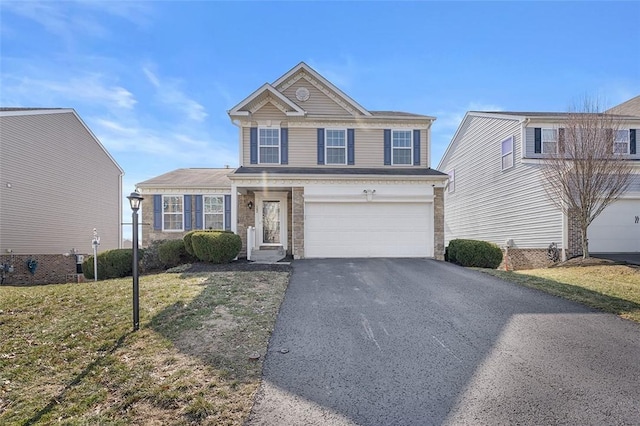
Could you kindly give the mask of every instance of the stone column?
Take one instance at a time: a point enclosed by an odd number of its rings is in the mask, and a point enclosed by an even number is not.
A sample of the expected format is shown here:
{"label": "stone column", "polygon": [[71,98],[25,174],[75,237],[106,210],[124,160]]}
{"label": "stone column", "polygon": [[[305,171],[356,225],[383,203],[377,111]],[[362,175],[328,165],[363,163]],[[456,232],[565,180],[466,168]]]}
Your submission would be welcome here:
{"label": "stone column", "polygon": [[444,188],[434,188],[434,206],[433,204],[434,212],[434,257],[438,260],[444,260],[444,249],[445,251],[444,242]]}
{"label": "stone column", "polygon": [[304,258],[304,187],[294,187],[292,190],[292,248],[292,252],[294,259],[300,259]]}

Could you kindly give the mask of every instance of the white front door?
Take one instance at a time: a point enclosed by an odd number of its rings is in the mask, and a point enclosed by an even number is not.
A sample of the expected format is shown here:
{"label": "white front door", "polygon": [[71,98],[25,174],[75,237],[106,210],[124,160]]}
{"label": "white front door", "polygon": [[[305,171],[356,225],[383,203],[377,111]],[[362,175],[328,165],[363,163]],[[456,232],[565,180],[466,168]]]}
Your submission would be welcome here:
{"label": "white front door", "polygon": [[263,246],[281,246],[287,250],[287,193],[256,193],[256,239],[258,247]]}

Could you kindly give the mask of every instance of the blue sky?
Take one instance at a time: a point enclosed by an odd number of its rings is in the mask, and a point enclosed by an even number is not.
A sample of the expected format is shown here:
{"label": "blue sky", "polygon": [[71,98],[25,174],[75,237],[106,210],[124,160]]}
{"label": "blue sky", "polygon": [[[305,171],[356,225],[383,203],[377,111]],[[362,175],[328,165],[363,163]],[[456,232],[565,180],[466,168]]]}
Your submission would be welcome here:
{"label": "blue sky", "polygon": [[91,1],[40,2],[3,0],[0,4],[0,106],[73,107],[126,172],[123,191],[127,195],[136,183],[180,167],[217,167],[238,165],[237,132],[225,112],[266,82],[272,82],[303,60],[366,108],[373,110],[395,110],[437,116],[432,132],[432,167],[436,167],[466,110],[564,111],[586,94],[612,106],[640,94],[640,32],[637,25],[640,2],[226,2],[192,1],[99,2]]}

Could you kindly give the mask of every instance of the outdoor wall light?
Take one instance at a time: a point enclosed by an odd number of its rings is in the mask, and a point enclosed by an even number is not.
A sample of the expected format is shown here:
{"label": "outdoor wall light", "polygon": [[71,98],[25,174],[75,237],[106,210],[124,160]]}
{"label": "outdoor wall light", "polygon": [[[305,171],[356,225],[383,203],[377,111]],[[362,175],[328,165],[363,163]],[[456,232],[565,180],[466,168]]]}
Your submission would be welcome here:
{"label": "outdoor wall light", "polygon": [[247,205],[247,206],[250,211],[253,207],[253,202],[251,201],[249,201]]}

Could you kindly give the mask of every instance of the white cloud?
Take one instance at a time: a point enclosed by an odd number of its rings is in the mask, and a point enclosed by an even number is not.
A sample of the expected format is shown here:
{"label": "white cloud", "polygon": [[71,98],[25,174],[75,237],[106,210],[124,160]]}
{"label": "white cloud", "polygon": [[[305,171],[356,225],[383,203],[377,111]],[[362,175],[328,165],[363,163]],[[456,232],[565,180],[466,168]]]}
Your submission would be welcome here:
{"label": "white cloud", "polygon": [[133,94],[124,87],[114,84],[109,84],[104,81],[104,77],[99,74],[91,74],[83,77],[73,78],[66,80],[52,80],[12,75],[3,75],[3,79],[11,84],[5,84],[2,95],[3,103],[9,101],[20,106],[73,106],[68,103],[85,102],[111,109],[111,108],[131,110],[137,102]]}
{"label": "white cloud", "polygon": [[149,68],[152,66],[145,66],[141,69],[149,81],[156,88],[156,95],[161,103],[172,108],[176,108],[184,114],[191,120],[201,122],[205,120],[208,115],[206,112],[205,107],[196,101],[188,97],[181,89],[182,82],[177,79],[161,79]]}

